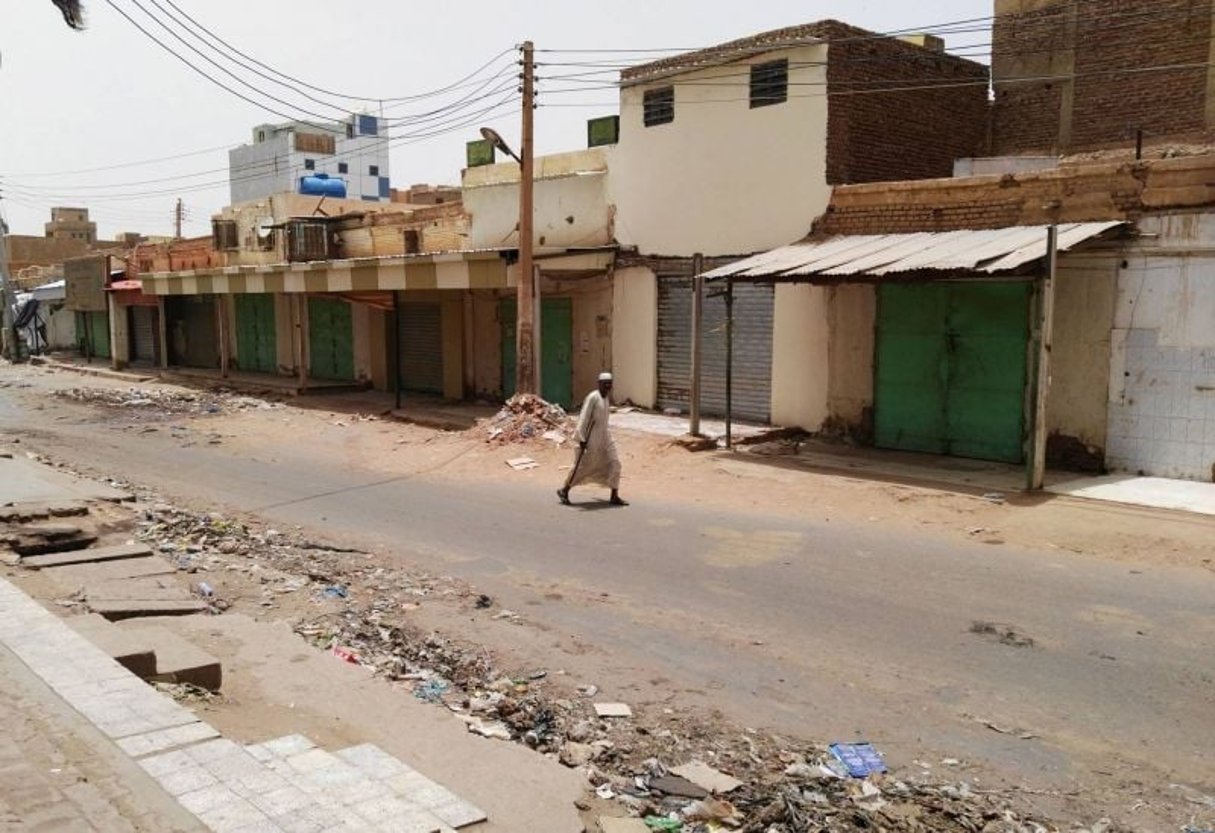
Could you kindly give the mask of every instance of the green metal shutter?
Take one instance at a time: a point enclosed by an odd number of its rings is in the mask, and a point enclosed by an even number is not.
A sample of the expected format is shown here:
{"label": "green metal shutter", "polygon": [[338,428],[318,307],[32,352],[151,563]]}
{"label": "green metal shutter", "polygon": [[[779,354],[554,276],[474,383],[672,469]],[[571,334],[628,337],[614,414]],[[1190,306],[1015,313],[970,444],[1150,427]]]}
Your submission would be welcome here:
{"label": "green metal shutter", "polygon": [[884,284],[879,291],[877,366],[875,385],[875,441],[881,447],[1010,462],[1022,462],[1028,338],[1029,284],[1010,282],[962,282],[906,285]]}
{"label": "green metal shutter", "polygon": [[309,373],[312,378],[324,380],[354,381],[353,340],[353,330],[350,306],[343,301],[314,296],[307,299],[309,322]]}
{"label": "green metal shutter", "polygon": [[[547,401],[567,407],[576,405],[573,387],[573,349],[572,298],[549,298],[541,301],[541,339],[542,397]],[[502,329],[503,393],[508,398],[516,391],[516,345],[517,333],[516,300],[507,298],[500,301],[499,318]]]}
{"label": "green metal shutter", "polygon": [[235,295],[237,350],[237,366],[245,371],[272,373],[277,371],[277,357],[275,307],[274,295],[269,294]]}

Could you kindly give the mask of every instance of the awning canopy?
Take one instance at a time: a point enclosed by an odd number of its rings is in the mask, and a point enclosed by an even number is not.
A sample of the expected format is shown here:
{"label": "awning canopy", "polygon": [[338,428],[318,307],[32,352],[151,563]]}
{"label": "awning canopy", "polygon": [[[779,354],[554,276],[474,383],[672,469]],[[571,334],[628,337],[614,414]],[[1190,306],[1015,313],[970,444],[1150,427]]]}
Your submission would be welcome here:
{"label": "awning canopy", "polygon": [[[708,280],[732,278],[739,281],[816,283],[875,282],[889,276],[920,272],[1006,274],[1046,256],[1048,226],[1018,226],[992,230],[967,230],[877,235],[848,235],[796,243],[753,256],[706,273]],[[1058,224],[1057,248],[1064,251],[1128,223],[1122,221]]]}

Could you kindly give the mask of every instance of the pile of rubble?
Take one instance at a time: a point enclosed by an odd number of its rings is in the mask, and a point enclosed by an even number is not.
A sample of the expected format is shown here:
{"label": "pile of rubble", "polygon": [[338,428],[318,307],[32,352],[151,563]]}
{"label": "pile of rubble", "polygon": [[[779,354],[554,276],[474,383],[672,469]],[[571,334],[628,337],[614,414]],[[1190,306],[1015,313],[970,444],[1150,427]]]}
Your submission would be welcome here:
{"label": "pile of rubble", "polygon": [[[311,604],[294,628],[303,638],[342,661],[359,664],[408,687],[416,698],[452,710],[472,731],[488,738],[521,743],[586,774],[588,793],[580,808],[634,819],[650,831],[772,833],[879,830],[895,833],[1046,833],[1062,828],[1021,815],[1011,793],[978,789],[973,783],[933,781],[927,768],[904,779],[881,773],[854,778],[827,749],[720,722],[707,722],[702,714],[666,709],[636,713],[621,704],[598,703],[596,685],[577,686],[559,670],[533,669],[512,672],[499,668],[487,651],[419,629],[408,616],[426,598],[443,598],[498,619],[518,619],[513,611],[493,609],[495,602],[453,579],[382,566],[368,554],[312,541],[295,532],[284,533],[211,514],[186,512],[163,503],[146,506],[138,535],[178,559],[179,568],[192,571],[241,571],[262,586],[261,606],[273,607],[278,599],[299,594]],[[1069,827],[1064,830],[1115,833],[1121,829],[1104,820],[1089,828]],[[687,775],[689,764],[709,780]]]}
{"label": "pile of rubble", "polygon": [[216,414],[255,409],[268,409],[282,406],[271,402],[221,391],[195,391],[155,388],[137,388],[119,389],[84,387],[53,390],[52,395],[72,401],[109,407],[151,411],[172,414]]}
{"label": "pile of rubble", "polygon": [[548,402],[533,394],[517,394],[509,399],[494,417],[481,423],[488,436],[488,441],[503,444],[520,443],[535,439],[546,439],[559,445],[572,438],[576,424],[561,406]]}

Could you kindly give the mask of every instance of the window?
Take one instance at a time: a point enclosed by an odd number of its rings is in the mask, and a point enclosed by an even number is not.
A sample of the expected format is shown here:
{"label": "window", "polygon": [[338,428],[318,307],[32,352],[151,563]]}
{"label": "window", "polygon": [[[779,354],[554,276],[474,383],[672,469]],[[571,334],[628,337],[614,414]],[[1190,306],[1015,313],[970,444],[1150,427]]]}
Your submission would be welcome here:
{"label": "window", "polygon": [[304,168],[307,170],[315,170],[315,160],[309,159],[304,159]]}
{"label": "window", "polygon": [[780,60],[751,65],[750,90],[750,107],[754,108],[783,103],[787,100],[788,88],[788,59]]}
{"label": "window", "polygon": [[213,220],[212,224],[213,230],[213,248],[222,251],[239,249],[239,240],[237,226],[235,220]]}
{"label": "window", "polygon": [[370,115],[358,115],[358,134],[368,136],[377,136],[379,123],[377,117]]}
{"label": "window", "polygon": [[348,173],[348,163],[344,162],[338,162],[338,172],[343,174]]}
{"label": "window", "polygon": [[421,236],[419,230],[407,229],[404,232],[405,254],[416,254],[421,252]]}
{"label": "window", "polygon": [[643,97],[644,123],[646,127],[650,127],[673,122],[674,118],[674,90],[672,86],[646,90]]}
{"label": "window", "polygon": [[371,165],[368,169],[368,174],[372,176],[379,176],[379,168],[375,165]]}

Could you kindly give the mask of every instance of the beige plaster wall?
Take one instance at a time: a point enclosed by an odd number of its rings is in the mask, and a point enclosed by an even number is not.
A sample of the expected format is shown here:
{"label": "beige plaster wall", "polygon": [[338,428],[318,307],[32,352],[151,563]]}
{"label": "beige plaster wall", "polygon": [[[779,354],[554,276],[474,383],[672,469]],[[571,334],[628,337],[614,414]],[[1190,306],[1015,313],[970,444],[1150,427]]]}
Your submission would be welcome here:
{"label": "beige plaster wall", "polygon": [[111,366],[115,369],[122,369],[130,364],[130,349],[129,314],[126,306],[115,303],[111,293],[106,292],[106,299],[108,311],[110,334]]}
{"label": "beige plaster wall", "polygon": [[291,298],[283,293],[274,293],[275,316],[276,352],[276,362],[280,373],[284,375],[293,375],[299,372],[296,358],[296,323],[293,311]]}
{"label": "beige plaster wall", "polygon": [[1051,384],[1047,405],[1047,432],[1077,439],[1087,446],[1104,449],[1108,409],[1111,332],[1117,291],[1117,260],[1112,257],[1066,255],[1059,260],[1055,297],[1054,334],[1051,361]]}
{"label": "beige plaster wall", "polygon": [[826,289],[829,333],[828,340],[828,405],[829,427],[865,437],[871,430],[871,415],[874,399],[874,367],[877,300],[876,288],[871,285],[846,285]]}
{"label": "beige plaster wall", "polygon": [[[828,97],[805,92],[825,89],[827,46],[819,44],[746,58],[737,62],[623,88],[620,94],[621,136],[612,156],[609,197],[616,204],[616,238],[624,245],[635,245],[644,254],[689,256],[699,251],[707,255],[745,254],[789,243],[807,235],[812,222],[827,206],[831,193],[826,181]],[[751,109],[745,78],[751,64],[788,57],[790,97],[784,103]],[[646,128],[643,119],[644,92],[674,83],[674,121]]]}
{"label": "beige plaster wall", "polygon": [[828,392],[829,362],[828,289],[803,285],[778,285],[775,289],[773,331],[771,419],[774,424],[817,432],[828,415]]}
{"label": "beige plaster wall", "polygon": [[388,330],[389,312],[376,308],[369,308],[369,367],[370,379],[374,389],[384,391],[393,391],[391,375],[390,352],[393,348],[388,339]]}
{"label": "beige plaster wall", "polygon": [[656,275],[644,266],[616,270],[613,281],[612,302],[612,352],[614,381],[614,396],[618,402],[630,401],[641,407],[651,408],[655,406],[657,394],[657,315],[658,297]]}
{"label": "beige plaster wall", "polygon": [[[371,308],[364,304],[350,303],[352,323],[353,357],[355,377],[360,381],[366,381],[372,379],[371,368],[371,354],[373,350],[370,317]],[[378,344],[375,349],[380,349]]]}
{"label": "beige plaster wall", "polygon": [[611,279],[606,275],[599,278],[574,282],[544,280],[544,297],[570,297],[572,302],[572,392],[574,401],[578,401],[596,386],[598,373],[612,369],[612,314],[613,300]]}
{"label": "beige plaster wall", "polygon": [[473,351],[472,357],[474,393],[475,397],[493,399],[501,396],[502,357],[501,352],[501,324],[499,316],[499,299],[504,295],[496,290],[473,290],[472,295],[473,314],[471,319]]}

